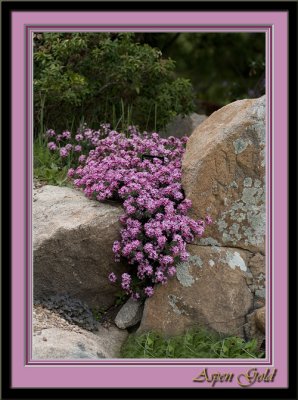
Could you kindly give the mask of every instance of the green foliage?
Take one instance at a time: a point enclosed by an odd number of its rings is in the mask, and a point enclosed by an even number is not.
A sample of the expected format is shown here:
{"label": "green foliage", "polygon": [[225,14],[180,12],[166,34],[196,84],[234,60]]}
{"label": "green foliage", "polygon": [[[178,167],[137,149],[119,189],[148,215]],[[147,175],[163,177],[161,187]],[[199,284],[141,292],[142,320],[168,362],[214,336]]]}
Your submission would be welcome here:
{"label": "green foliage", "polygon": [[174,33],[144,34],[138,39],[153,45],[158,45],[165,57],[170,57],[176,60],[176,72],[178,76],[190,78],[196,93],[197,107],[203,107],[199,112],[204,112],[204,103],[222,106],[238,99],[259,97],[265,93],[265,33],[259,33],[238,32],[231,33],[189,33]]}
{"label": "green foliage", "polygon": [[119,291],[116,295],[115,306],[119,306],[124,304],[127,301],[128,297],[126,293],[122,291]]}
{"label": "green foliage", "polygon": [[93,309],[92,310],[92,314],[93,316],[96,321],[100,321],[105,313],[107,311],[102,308],[95,308]]}
{"label": "green foliage", "polygon": [[135,41],[135,35],[131,33],[99,33],[35,33],[34,70],[35,133],[42,132],[44,128],[63,129],[71,129],[78,126],[82,119],[88,121],[88,125],[95,128],[102,122],[113,122],[116,126],[120,121],[124,130],[124,124],[130,123],[138,126],[142,129],[157,130],[161,128],[174,116],[180,113],[187,114],[193,110],[193,98],[192,87],[188,79],[174,77],[175,62],[170,59],[164,59],[159,49]]}
{"label": "green foliage", "polygon": [[39,141],[35,141],[34,146],[34,177],[41,181],[51,185],[62,186],[71,186],[68,180],[67,176],[68,166],[66,165],[63,166],[61,163],[61,159],[57,153],[51,153],[47,148],[46,144]]}
{"label": "green foliage", "polygon": [[186,334],[169,338],[165,338],[158,334],[151,332],[140,335],[134,334],[130,335],[128,339],[121,348],[121,358],[260,358],[264,357],[264,353],[257,349],[257,343],[255,339],[247,342],[238,337],[230,337],[222,338],[215,334],[202,330],[194,330],[186,332]]}

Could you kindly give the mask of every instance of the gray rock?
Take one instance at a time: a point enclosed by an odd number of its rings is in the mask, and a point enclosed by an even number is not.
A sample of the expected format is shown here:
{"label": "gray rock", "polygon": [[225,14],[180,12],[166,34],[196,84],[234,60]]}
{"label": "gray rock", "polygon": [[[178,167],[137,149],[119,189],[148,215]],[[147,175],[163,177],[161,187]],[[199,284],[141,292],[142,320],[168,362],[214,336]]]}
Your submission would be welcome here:
{"label": "gray rock", "polygon": [[206,115],[201,115],[194,113],[184,117],[179,115],[174,118],[166,127],[163,131],[159,132],[160,136],[165,138],[170,136],[181,137],[186,136],[190,136],[192,133],[207,117]]}
{"label": "gray rock", "polygon": [[97,330],[92,333],[69,322],[56,313],[40,305],[33,306],[33,317],[32,326],[33,330],[32,343],[32,359],[37,360],[66,359],[70,360],[75,359],[90,359],[113,358],[119,357],[121,347],[128,335],[127,331],[121,330],[114,326],[107,328],[99,325]]}
{"label": "gray rock", "polygon": [[69,360],[80,359],[91,359],[114,358],[119,357],[121,346],[126,339],[128,334],[127,332],[111,326],[107,329],[101,326],[95,334],[88,331],[81,330],[80,332],[71,331],[59,328],[51,328],[42,330],[37,336],[37,334],[33,335],[33,352],[32,356],[34,360],[47,359],[47,360],[56,359],[65,359]]}
{"label": "gray rock", "polygon": [[102,203],[88,199],[80,191],[65,187],[45,186],[34,192],[33,213],[33,290],[34,298],[38,299],[57,294],[67,294],[76,299],[80,299],[92,308],[107,308],[114,303],[117,288],[108,281],[108,274],[113,270],[118,276],[125,271],[126,267],[120,263],[115,263],[112,248],[113,242],[119,239],[120,233],[119,217],[123,212],[120,204]]}
{"label": "gray rock", "polygon": [[143,306],[139,301],[136,301],[132,299],[129,299],[123,306],[118,313],[115,319],[115,323],[118,327],[119,328],[123,329],[136,325],[141,319],[142,318]]}

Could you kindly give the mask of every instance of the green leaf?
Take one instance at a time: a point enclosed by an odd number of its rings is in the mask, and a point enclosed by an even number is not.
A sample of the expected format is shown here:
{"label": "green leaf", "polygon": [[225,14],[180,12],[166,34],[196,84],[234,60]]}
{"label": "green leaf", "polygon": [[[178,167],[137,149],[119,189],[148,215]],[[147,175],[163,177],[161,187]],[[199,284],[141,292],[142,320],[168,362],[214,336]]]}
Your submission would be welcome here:
{"label": "green leaf", "polygon": [[55,163],[52,162],[51,165],[51,169],[55,170],[53,171],[58,171],[59,168],[58,167]]}

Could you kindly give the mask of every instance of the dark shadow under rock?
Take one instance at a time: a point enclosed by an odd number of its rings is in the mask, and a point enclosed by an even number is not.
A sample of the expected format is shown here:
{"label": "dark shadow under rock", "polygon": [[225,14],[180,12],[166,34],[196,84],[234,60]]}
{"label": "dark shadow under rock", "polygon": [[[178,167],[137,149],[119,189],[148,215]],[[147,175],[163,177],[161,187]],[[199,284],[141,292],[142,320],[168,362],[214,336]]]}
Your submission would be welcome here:
{"label": "dark shadow under rock", "polygon": [[95,319],[91,310],[88,306],[79,299],[75,299],[71,297],[67,294],[57,294],[49,297],[45,297],[35,302],[35,304],[39,304],[54,312],[58,314],[62,317],[67,321],[87,330],[93,332],[98,330],[99,322]]}

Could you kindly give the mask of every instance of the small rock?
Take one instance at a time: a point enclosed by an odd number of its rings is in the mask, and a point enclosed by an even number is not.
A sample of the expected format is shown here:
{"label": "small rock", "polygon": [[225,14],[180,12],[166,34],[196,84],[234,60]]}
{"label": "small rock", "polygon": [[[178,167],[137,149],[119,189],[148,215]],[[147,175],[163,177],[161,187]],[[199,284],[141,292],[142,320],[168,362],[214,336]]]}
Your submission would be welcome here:
{"label": "small rock", "polygon": [[120,310],[117,315],[115,319],[115,324],[121,329],[125,329],[134,325],[138,323],[141,319],[142,318],[143,306],[139,301],[136,301],[132,299],[129,299]]}
{"label": "small rock", "polygon": [[262,331],[259,327],[257,321],[257,314],[260,309],[256,310],[246,316],[246,322],[243,327],[244,329],[246,339],[249,340],[255,339],[257,342],[257,348],[260,349],[265,339],[265,334],[264,336],[265,331]]}
{"label": "small rock", "polygon": [[255,314],[256,324],[259,330],[263,333],[265,333],[266,317],[266,312],[265,307],[263,307],[261,308],[256,310]]}
{"label": "small rock", "polygon": [[160,134],[161,137],[166,137],[173,136],[177,137],[190,136],[195,129],[208,117],[202,114],[193,113],[185,117],[178,115],[165,127],[164,131],[161,131]]}

